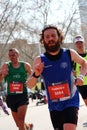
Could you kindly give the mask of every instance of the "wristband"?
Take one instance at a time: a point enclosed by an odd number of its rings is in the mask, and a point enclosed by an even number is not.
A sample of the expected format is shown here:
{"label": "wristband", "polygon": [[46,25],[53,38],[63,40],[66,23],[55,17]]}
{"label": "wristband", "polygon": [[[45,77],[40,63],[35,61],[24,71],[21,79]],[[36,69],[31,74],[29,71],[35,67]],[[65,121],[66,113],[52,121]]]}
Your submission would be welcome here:
{"label": "wristband", "polygon": [[35,72],[31,75],[35,78],[39,78],[40,76],[41,75],[36,76]]}
{"label": "wristband", "polygon": [[84,75],[80,74],[79,74],[77,78],[83,79],[84,77]]}

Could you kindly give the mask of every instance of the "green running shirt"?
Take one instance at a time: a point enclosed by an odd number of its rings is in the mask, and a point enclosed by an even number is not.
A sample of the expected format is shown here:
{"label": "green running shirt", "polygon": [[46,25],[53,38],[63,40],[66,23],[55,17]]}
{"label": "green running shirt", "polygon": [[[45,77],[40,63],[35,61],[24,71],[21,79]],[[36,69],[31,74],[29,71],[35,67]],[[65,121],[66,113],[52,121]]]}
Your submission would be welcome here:
{"label": "green running shirt", "polygon": [[8,62],[8,74],[5,78],[5,82],[7,82],[7,94],[19,94],[27,92],[27,88],[25,84],[27,77],[27,73],[24,66],[24,62],[20,62],[20,66],[18,68],[14,68],[11,63],[12,62]]}

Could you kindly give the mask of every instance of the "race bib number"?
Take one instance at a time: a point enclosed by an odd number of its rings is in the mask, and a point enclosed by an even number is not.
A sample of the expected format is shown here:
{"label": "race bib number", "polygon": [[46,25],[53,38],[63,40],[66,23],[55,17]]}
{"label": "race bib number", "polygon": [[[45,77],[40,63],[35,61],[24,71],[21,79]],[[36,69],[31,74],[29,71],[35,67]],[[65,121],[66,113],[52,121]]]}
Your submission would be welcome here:
{"label": "race bib number", "polygon": [[23,83],[19,83],[15,82],[16,83],[10,83],[10,93],[23,93]]}
{"label": "race bib number", "polygon": [[69,85],[66,81],[65,83],[56,84],[49,86],[48,85],[48,89],[51,101],[52,100],[65,99],[71,98],[70,97],[70,92]]}

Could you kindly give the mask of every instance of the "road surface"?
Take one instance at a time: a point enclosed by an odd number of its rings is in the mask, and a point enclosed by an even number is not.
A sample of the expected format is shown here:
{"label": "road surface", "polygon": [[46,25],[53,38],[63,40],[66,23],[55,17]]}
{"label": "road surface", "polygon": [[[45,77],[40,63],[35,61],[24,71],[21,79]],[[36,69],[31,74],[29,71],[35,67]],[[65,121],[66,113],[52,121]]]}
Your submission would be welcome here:
{"label": "road surface", "polygon": [[[36,106],[36,100],[32,101],[34,102],[30,101],[30,106],[29,104],[26,116],[26,122],[31,122],[29,123],[33,122],[34,124],[34,129],[32,130],[53,130],[53,128],[50,120],[48,108],[47,104],[45,105],[41,104],[43,105]],[[15,124],[11,115],[11,113],[9,109],[8,109],[10,113],[10,115],[8,116],[5,114],[4,113],[0,107],[0,130],[18,130],[18,129]],[[87,108],[84,103],[82,99],[79,101],[81,101],[80,104],[79,116],[77,130],[87,130]]]}

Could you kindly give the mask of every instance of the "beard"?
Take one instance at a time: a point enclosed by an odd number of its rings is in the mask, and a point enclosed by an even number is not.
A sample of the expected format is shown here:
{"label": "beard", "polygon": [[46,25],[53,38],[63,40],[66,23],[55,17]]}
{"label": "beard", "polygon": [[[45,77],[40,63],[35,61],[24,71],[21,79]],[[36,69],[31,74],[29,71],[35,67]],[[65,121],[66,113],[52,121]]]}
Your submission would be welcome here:
{"label": "beard", "polygon": [[[55,52],[59,50],[60,49],[60,45],[59,41],[55,42],[52,40],[47,43],[44,42],[44,47],[47,52]],[[54,45],[51,45],[52,44]]]}

